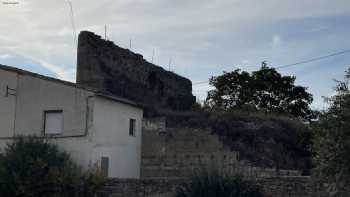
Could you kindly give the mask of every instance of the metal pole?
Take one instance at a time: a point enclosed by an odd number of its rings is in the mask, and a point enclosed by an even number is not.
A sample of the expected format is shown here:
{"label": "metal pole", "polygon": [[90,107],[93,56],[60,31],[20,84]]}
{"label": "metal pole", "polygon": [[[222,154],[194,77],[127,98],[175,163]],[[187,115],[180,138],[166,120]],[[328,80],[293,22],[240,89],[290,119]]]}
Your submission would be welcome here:
{"label": "metal pole", "polygon": [[155,50],[153,48],[152,54],[152,58],[151,63],[153,63],[154,59]]}
{"label": "metal pole", "polygon": [[170,56],[168,67],[169,67],[169,72],[171,68],[172,59]]}
{"label": "metal pole", "polygon": [[105,40],[107,40],[107,35],[106,37],[107,33],[107,25],[105,25]]}

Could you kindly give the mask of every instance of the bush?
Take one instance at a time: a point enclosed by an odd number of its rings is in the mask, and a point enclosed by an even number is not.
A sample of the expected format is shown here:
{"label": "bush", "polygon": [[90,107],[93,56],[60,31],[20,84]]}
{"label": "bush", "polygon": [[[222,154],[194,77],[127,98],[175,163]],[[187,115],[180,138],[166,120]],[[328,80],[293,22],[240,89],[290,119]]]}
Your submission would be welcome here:
{"label": "bush", "polygon": [[174,128],[193,128],[197,129],[201,128],[211,130],[212,134],[216,134],[223,143],[234,151],[238,151],[241,159],[249,160],[255,166],[268,168],[291,169],[303,171],[303,175],[309,175],[311,167],[311,146],[312,132],[309,126],[294,118],[282,116],[270,113],[266,115],[260,112],[250,113],[239,111],[233,111],[231,112],[176,112],[165,114],[167,127]]}
{"label": "bush", "polygon": [[12,143],[7,144],[3,154],[0,157],[0,197],[15,197],[19,196],[24,197],[79,197],[77,196],[91,197],[95,195],[97,188],[103,184],[104,178],[95,170],[83,172],[80,167],[73,162],[68,154],[59,150],[57,146],[50,143],[46,140],[33,137],[20,137],[15,139]]}
{"label": "bush", "polygon": [[310,151],[312,132],[307,126],[296,120],[280,117],[274,117],[272,116],[263,118],[255,117],[250,117],[241,115],[241,117],[231,113],[227,113],[213,118],[212,131],[221,137],[220,139],[233,150],[239,151],[241,158],[246,159],[258,166],[270,168],[302,170],[305,174],[309,174],[309,170],[311,169],[311,151]]}
{"label": "bush", "polygon": [[244,180],[239,176],[230,176],[224,175],[217,170],[213,169],[209,170],[203,168],[198,170],[194,172],[189,182],[183,184],[177,188],[176,193],[176,197],[262,197],[263,195],[260,191],[259,187],[252,181]]}

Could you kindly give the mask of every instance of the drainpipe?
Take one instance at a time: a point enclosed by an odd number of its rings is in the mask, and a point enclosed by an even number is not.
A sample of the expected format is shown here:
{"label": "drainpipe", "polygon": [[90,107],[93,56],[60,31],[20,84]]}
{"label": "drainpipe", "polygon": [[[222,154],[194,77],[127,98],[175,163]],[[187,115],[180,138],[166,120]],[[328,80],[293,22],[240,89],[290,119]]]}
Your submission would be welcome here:
{"label": "drainpipe", "polygon": [[89,125],[88,126],[89,122],[89,99],[93,98],[95,96],[88,96],[86,99],[86,106],[85,121],[85,125],[84,134],[77,135],[63,136],[47,136],[45,137],[52,138],[71,138],[82,137],[86,137],[88,135]]}
{"label": "drainpipe", "polygon": [[15,137],[16,135],[16,125],[17,111],[18,95],[17,97],[18,91],[17,92],[19,85],[19,74],[16,74],[16,79],[17,77],[16,82],[16,89],[15,100],[15,104],[14,111],[15,109],[14,114],[14,123],[13,130],[14,128],[13,133]]}

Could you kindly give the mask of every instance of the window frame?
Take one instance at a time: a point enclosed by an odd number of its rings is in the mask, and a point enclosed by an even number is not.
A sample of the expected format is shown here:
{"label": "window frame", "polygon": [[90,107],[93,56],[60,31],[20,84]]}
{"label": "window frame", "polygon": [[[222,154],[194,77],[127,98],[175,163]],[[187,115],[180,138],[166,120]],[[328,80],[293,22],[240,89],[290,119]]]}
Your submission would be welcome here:
{"label": "window frame", "polygon": [[136,119],[134,118],[130,118],[129,121],[129,136],[134,137],[136,137]]}
{"label": "window frame", "polygon": [[[44,110],[43,117],[44,121],[42,122],[44,122],[43,127],[43,135],[46,136],[58,136],[63,135],[64,127],[64,121],[63,110]],[[62,125],[61,133],[47,133],[46,129],[47,121],[47,114],[49,114],[50,113],[61,113],[62,115],[62,120],[61,127]]]}

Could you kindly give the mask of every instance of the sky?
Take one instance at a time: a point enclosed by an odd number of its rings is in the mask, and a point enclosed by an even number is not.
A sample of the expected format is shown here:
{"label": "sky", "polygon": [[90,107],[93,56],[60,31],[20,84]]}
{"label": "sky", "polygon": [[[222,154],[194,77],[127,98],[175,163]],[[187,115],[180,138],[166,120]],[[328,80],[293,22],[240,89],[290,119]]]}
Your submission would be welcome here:
{"label": "sky", "polygon": [[[10,65],[34,72],[74,82],[76,69],[76,34],[83,30],[89,30],[103,36],[107,25],[107,38],[122,47],[128,48],[143,55],[146,60],[151,61],[152,57],[154,63],[190,79],[194,83],[206,81],[212,76],[220,75],[224,71],[231,71],[238,68],[249,71],[258,70],[262,61],[267,61],[269,66],[276,67],[350,49],[350,0],[344,0],[198,0],[71,0],[73,18],[68,0],[0,0],[0,64]],[[314,95],[313,109],[325,109],[323,98],[334,94],[335,79],[343,79],[344,72],[350,65],[350,53],[343,54],[322,60],[277,70],[283,74],[297,76],[296,84],[308,87],[308,91]],[[193,93],[199,101],[205,99],[208,90],[212,88],[207,84],[193,85]]]}

